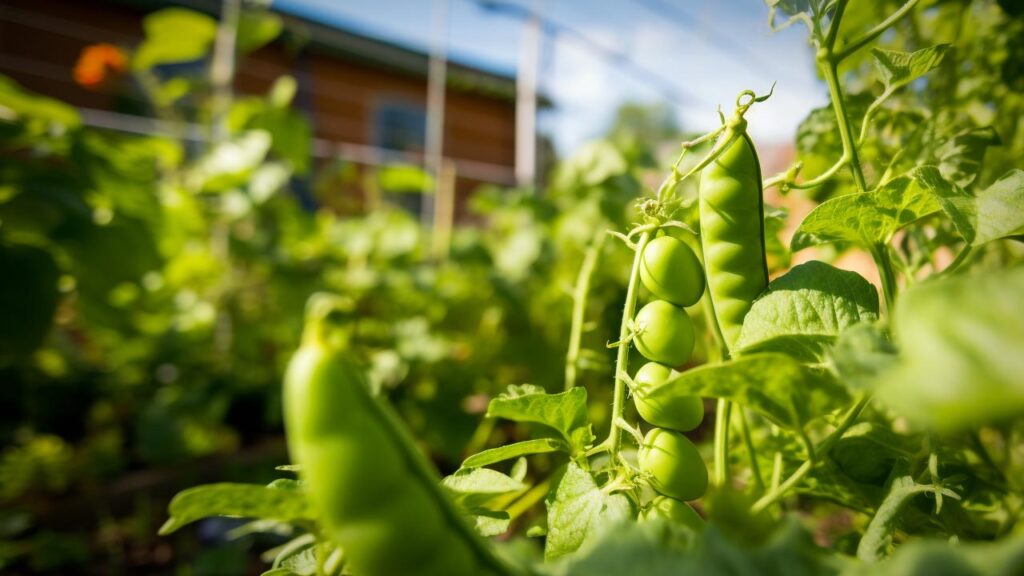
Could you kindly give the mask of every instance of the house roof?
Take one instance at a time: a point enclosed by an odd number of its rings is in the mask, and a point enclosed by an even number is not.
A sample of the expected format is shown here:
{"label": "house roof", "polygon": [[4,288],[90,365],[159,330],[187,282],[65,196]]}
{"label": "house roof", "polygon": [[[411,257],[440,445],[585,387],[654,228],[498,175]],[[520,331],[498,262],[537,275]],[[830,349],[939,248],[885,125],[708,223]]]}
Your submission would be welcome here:
{"label": "house roof", "polygon": [[[429,66],[429,55],[426,51],[392,41],[380,39],[345,28],[313,20],[297,14],[275,10],[284,20],[286,33],[305,41],[303,50],[311,50],[407,75],[426,78]],[[463,63],[449,57],[447,71],[447,82],[450,87],[465,92],[474,92],[492,98],[514,101],[516,94],[516,79],[514,75],[504,74]],[[220,0],[107,0],[114,3],[134,6],[148,11],[170,6],[182,6],[212,15],[219,14]],[[552,102],[543,95],[538,95],[538,105],[551,108]]]}

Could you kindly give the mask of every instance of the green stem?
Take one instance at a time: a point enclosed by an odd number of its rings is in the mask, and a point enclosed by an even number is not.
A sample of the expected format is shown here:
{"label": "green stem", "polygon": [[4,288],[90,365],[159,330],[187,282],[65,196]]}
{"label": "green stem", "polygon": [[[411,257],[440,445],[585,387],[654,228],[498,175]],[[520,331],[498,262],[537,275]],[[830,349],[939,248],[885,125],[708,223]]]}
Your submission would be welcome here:
{"label": "green stem", "polygon": [[744,442],[749,458],[753,479],[759,491],[763,493],[766,489],[757,458],[756,450],[751,435],[745,410],[741,406],[738,410],[740,427]]}
{"label": "green stem", "polygon": [[232,87],[235,75],[238,30],[241,14],[241,0],[222,0],[221,20],[218,27],[210,69],[210,79],[213,90],[211,105],[212,140],[214,144],[224,141],[228,135],[227,119],[233,98]]}
{"label": "green stem", "polygon": [[694,140],[681,143],[681,151],[672,165],[669,173],[658,189],[656,197],[659,203],[663,203],[670,200],[677,184],[685,178],[679,174],[678,169],[688,151],[692,148],[710,139],[715,137],[726,128],[723,126]]}
{"label": "green stem", "polygon": [[725,132],[716,145],[705,157],[680,178],[680,180],[685,180],[706,167],[719,157],[724,150],[728,149],[730,145],[742,136],[742,131],[734,129],[730,127],[724,127],[718,131],[724,130]]}
{"label": "green stem", "polygon": [[848,0],[838,0],[833,14],[831,18],[830,26],[825,40],[824,45],[828,50],[832,50],[835,45],[836,40],[838,36],[839,25],[846,7]]}
{"label": "green stem", "polygon": [[610,420],[611,424],[607,441],[613,458],[617,458],[621,447],[621,429],[613,423],[618,419],[622,417],[624,408],[626,385],[620,374],[628,373],[629,348],[631,341],[630,337],[632,322],[635,312],[642,256],[643,251],[651,236],[651,232],[644,232],[637,241],[633,264],[629,280],[620,328],[618,348],[616,362],[612,412]]}
{"label": "green stem", "polygon": [[[728,400],[721,398],[717,401],[714,443],[714,454],[715,458],[714,479],[716,484],[720,486],[725,485],[728,480],[728,423],[730,408]],[[724,339],[710,295],[710,290],[704,290],[702,307],[704,311],[706,321],[710,326],[719,354],[718,361],[723,362],[730,358],[730,353]],[[703,252],[701,256],[703,265]]]}
{"label": "green stem", "polygon": [[762,188],[766,190],[774,186],[784,185],[790,189],[809,189],[814,188],[823,184],[829,180],[844,166],[849,162],[849,157],[844,153],[838,161],[828,169],[812,179],[801,182],[796,182],[791,180],[788,173],[782,173],[763,181]]}
{"label": "green stem", "polygon": [[715,483],[720,487],[725,486],[729,480],[728,451],[728,435],[729,423],[732,406],[730,402],[723,398],[719,398],[717,404],[716,414],[714,447],[715,451]]}
{"label": "green stem", "polygon": [[519,517],[547,495],[550,489],[550,478],[539,483],[533,487],[521,497],[506,508],[509,518],[513,520]]}
{"label": "green stem", "polygon": [[800,482],[811,470],[819,458],[826,456],[831,449],[842,436],[856,421],[870,400],[870,396],[864,394],[845,415],[834,431],[816,447],[813,455],[808,455],[808,459],[787,479],[754,503],[751,509],[752,514],[758,514],[774,503]]}
{"label": "green stem", "polygon": [[891,314],[896,296],[897,288],[895,273],[887,244],[879,243],[872,246],[870,250],[872,256],[879,271],[887,313]]}
{"label": "green stem", "polygon": [[[897,21],[905,15],[917,4],[918,0],[909,0],[887,18],[855,40],[851,41],[835,54],[834,61],[838,63],[844,60],[874,40],[883,33]],[[837,25],[838,20],[834,19]]]}
{"label": "green stem", "polygon": [[[863,192],[867,190],[865,178],[861,168],[857,149],[854,141],[838,76],[838,68],[837,63],[831,56],[818,61],[826,79],[844,150],[843,157],[849,158],[849,165],[859,191]],[[838,26],[839,21],[835,20],[832,26]]]}
{"label": "green stem", "polygon": [[573,308],[569,344],[566,359],[564,389],[569,390],[575,387],[578,371],[579,358],[586,307],[591,281],[601,251],[607,234],[603,231],[599,231],[594,237],[586,249],[573,294]]}
{"label": "green stem", "polygon": [[771,480],[771,490],[777,490],[780,485],[783,461],[782,454],[780,451],[776,451],[773,456],[773,466]]}

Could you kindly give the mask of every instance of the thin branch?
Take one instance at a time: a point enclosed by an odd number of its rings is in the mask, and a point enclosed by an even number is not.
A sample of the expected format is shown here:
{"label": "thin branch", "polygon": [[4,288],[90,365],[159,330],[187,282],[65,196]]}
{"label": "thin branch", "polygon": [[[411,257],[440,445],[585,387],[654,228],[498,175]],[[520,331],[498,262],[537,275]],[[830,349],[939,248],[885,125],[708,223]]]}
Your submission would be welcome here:
{"label": "thin branch", "polygon": [[917,4],[918,0],[909,0],[887,18],[855,40],[844,46],[841,50],[834,54],[833,60],[838,64],[874,40],[905,15]]}
{"label": "thin branch", "polygon": [[572,319],[568,350],[566,355],[565,380],[564,384],[565,390],[569,390],[575,386],[578,372],[580,350],[588,296],[591,282],[602,247],[607,236],[602,232],[598,232],[587,247],[577,279],[573,295],[573,304]]}

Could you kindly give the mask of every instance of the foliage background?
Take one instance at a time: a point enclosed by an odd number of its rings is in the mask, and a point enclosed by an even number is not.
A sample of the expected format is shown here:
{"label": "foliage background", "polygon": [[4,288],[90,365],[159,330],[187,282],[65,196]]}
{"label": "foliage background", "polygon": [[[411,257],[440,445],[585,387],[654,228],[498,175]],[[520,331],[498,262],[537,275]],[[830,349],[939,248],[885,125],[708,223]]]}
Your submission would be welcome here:
{"label": "foliage background", "polygon": [[[331,178],[357,178],[350,166],[310,162],[308,122],[290,107],[295,83],[283,76],[266,95],[221,102],[204,68],[189,74],[169,64],[210,58],[213,23],[185,12],[162,15],[186,33],[170,41],[155,33],[126,57],[125,70],[145,93],[155,114],[180,124],[177,105],[187,98],[209,132],[200,146],[173,135],[139,138],[86,127],[74,109],[0,78],[0,382],[0,568],[17,573],[258,573],[256,553],[278,542],[272,535],[234,536],[240,523],[216,518],[167,540],[156,538],[168,498],[183,487],[216,480],[269,481],[285,458],[281,437],[279,376],[298,340],[305,298],[318,289],[348,297],[358,317],[357,339],[373,375],[443,472],[455,470],[464,455],[529,434],[522,426],[480,419],[488,401],[510,384],[529,382],[557,392],[563,385],[573,286],[585,250],[604,229],[625,230],[639,218],[634,201],[655,183],[670,159],[661,145],[683,136],[655,110],[626,107],[605,138],[562,161],[543,190],[482,189],[473,197],[473,221],[454,230],[449,255],[435,257],[417,217],[384,202],[368,210],[311,203],[297,191]],[[1010,2],[929,2],[882,39],[881,47],[906,51],[952,42],[942,64],[927,78],[898,92],[877,115],[863,169],[875,175],[932,162],[949,166],[965,187],[986,188],[1021,162],[1024,148],[1023,16]],[[589,389],[591,421],[606,422],[614,355],[604,345],[616,333],[632,254],[617,242],[606,247],[591,287],[580,384]],[[814,178],[842,154],[830,107],[811,111],[795,137],[803,177]],[[952,224],[938,222],[931,236],[911,231],[899,243],[911,274],[951,254]],[[1002,448],[996,481],[1017,484],[1024,475],[1019,421],[988,428],[978,440]],[[879,74],[866,51],[843,69],[855,127],[879,88]],[[851,551],[847,536],[860,518],[817,504],[802,511],[818,542]],[[995,242],[973,256],[974,269],[996,269],[1021,261],[1019,244]],[[845,172],[828,186],[775,201],[788,207],[852,192]],[[239,48],[251,50],[274,38],[272,16],[258,11]],[[851,36],[893,11],[895,2],[879,2],[850,14]],[[776,275],[792,262],[787,238],[769,244]],[[976,537],[988,540],[1013,528],[1009,518],[974,527]],[[885,463],[858,461],[860,478],[873,483]],[[818,258],[838,259],[847,245],[818,249]],[[786,213],[781,210],[768,228],[779,235]],[[981,490],[992,479],[971,475]],[[699,345],[694,365],[708,357]]]}

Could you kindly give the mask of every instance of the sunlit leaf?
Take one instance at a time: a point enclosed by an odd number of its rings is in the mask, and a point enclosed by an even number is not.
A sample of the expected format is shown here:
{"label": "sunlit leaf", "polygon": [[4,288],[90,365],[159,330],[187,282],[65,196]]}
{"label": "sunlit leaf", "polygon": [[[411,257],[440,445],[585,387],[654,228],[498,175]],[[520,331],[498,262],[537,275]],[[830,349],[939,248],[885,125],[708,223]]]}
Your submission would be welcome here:
{"label": "sunlit leaf", "polygon": [[963,238],[972,246],[979,246],[994,240],[1024,233],[1024,170],[1011,170],[1000,179],[987,188],[974,194],[942,178],[932,169],[920,171],[926,178],[922,180],[939,201],[942,208],[950,218]]}
{"label": "sunlit leaf", "polygon": [[876,288],[855,272],[841,270],[819,261],[811,261],[795,267],[784,275],[771,282],[763,295],[758,298],[744,319],[743,327],[736,345],[740,355],[760,350],[782,351],[809,360],[820,356],[824,347],[832,342],[843,329],[859,322],[876,320],[878,315],[878,298]]}
{"label": "sunlit leaf", "polygon": [[872,49],[875,66],[880,79],[884,85],[886,94],[890,94],[901,87],[906,85],[937,67],[951,46],[947,44],[939,44],[910,53],[876,48]]}
{"label": "sunlit leaf", "polygon": [[844,195],[825,201],[814,209],[802,222],[795,233],[791,245],[794,252],[818,244],[833,242],[849,242],[866,247],[888,242],[899,229],[937,211],[940,207],[930,191],[919,185],[917,179],[911,176],[902,176],[887,182],[874,191]]}
{"label": "sunlit leaf", "polygon": [[992,127],[988,126],[979,128],[969,129],[954,136],[945,142],[936,152],[939,162],[939,169],[943,177],[961,187],[968,187],[974,182],[981,169],[982,161],[987,147],[1001,145],[1001,139]]}
{"label": "sunlit leaf", "polygon": [[206,56],[216,35],[217,23],[213,18],[198,12],[181,8],[166,8],[147,15],[143,20],[143,26],[146,35],[145,39],[135,51],[132,64],[136,70],[144,70],[158,65],[193,61]]}
{"label": "sunlit leaf", "polygon": [[265,11],[245,10],[240,14],[237,33],[237,50],[244,54],[258,49],[272,41],[279,36],[283,28],[283,22],[279,16],[271,12]]}
{"label": "sunlit leaf", "polygon": [[935,280],[917,285],[902,294],[895,309],[892,322],[900,358],[895,367],[884,375],[878,394],[898,412],[919,423],[944,431],[958,430],[1024,414],[1024,323],[1020,319],[1024,304],[1024,267]]}
{"label": "sunlit leaf", "polygon": [[614,527],[618,523],[633,517],[633,512],[629,499],[621,494],[609,494],[601,490],[589,472],[574,462],[570,462],[565,472],[547,501],[548,515],[548,530],[544,557],[549,560],[567,555]]}
{"label": "sunlit leaf", "polygon": [[522,456],[534,454],[549,453],[557,451],[568,451],[568,446],[562,442],[551,438],[538,438],[514,443],[491,449],[485,450],[469,457],[462,464],[462,468],[468,468],[484,466]]}
{"label": "sunlit leaf", "polygon": [[540,387],[525,385],[527,386],[510,386],[508,392],[492,400],[488,408],[487,416],[523,422],[533,422],[545,425],[559,432],[576,454],[582,451],[593,441],[593,436],[587,415],[587,394],[585,388],[579,387],[557,394],[547,394]]}
{"label": "sunlit leaf", "polygon": [[681,373],[650,392],[648,396],[650,402],[657,402],[661,397],[694,396],[724,398],[741,404],[761,414],[783,428],[797,431],[811,421],[849,404],[850,399],[846,390],[824,369],[807,366],[788,355],[779,353],[760,353],[742,357],[723,363],[706,365]]}
{"label": "sunlit leaf", "polygon": [[226,516],[276,519],[286,521],[307,521],[315,519],[315,515],[304,494],[293,490],[284,490],[251,484],[222,483],[198,486],[178,493],[169,505],[170,517],[161,528],[159,534],[164,535],[169,534],[188,524],[203,518],[214,516]]}
{"label": "sunlit leaf", "polygon": [[441,488],[451,496],[456,505],[465,510],[486,509],[490,507],[497,501],[509,496],[519,494],[530,487],[526,484],[498,471],[486,468],[466,468],[442,479]]}
{"label": "sunlit leaf", "polygon": [[0,122],[22,122],[33,121],[40,122],[48,126],[57,126],[63,128],[72,128],[78,126],[81,121],[78,112],[71,106],[60,101],[27,91],[10,78],[0,74]]}

